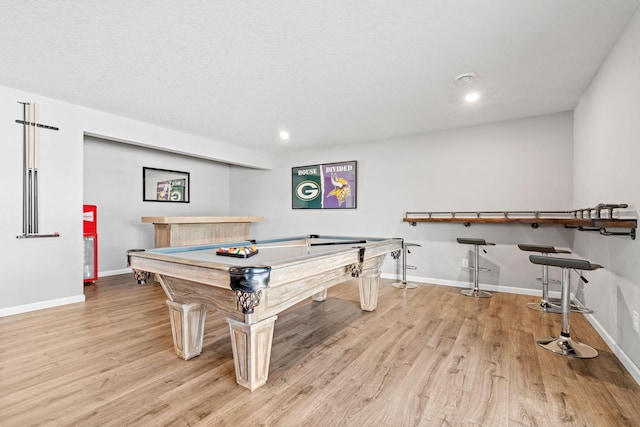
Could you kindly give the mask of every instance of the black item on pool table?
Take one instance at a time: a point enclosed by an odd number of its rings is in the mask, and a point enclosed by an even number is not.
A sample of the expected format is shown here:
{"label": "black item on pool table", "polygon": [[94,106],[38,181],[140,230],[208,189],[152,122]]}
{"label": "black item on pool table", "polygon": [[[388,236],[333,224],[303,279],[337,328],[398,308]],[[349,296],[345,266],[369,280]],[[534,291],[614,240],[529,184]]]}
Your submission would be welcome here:
{"label": "black item on pool table", "polygon": [[243,308],[243,314],[249,314],[253,313],[255,307],[259,304],[262,290],[268,288],[270,277],[271,267],[267,266],[263,267],[245,267],[235,266],[229,268],[230,280],[230,287],[239,297],[239,302]]}
{"label": "black item on pool table", "polygon": [[256,248],[254,251],[246,253],[234,253],[221,250],[222,249],[227,249],[225,248],[221,248],[216,251],[216,255],[240,258],[249,258],[259,253],[257,252],[259,252]]}

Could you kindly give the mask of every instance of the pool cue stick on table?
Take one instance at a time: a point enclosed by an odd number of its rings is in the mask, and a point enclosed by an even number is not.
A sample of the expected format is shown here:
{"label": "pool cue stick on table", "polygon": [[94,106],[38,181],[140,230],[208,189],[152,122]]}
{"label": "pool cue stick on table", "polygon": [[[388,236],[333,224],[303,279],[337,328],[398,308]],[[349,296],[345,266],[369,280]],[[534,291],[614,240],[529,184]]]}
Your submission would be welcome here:
{"label": "pool cue stick on table", "polygon": [[285,245],[252,245],[259,249],[275,249],[295,247],[301,247],[308,246],[306,247],[323,246],[337,245],[356,244],[367,243],[367,240],[356,240],[340,242],[339,241],[333,242],[310,243],[310,239],[306,239],[308,243],[293,244]]}
{"label": "pool cue stick on table", "polygon": [[342,241],[329,242],[315,243],[311,243],[310,246],[322,246],[337,245],[356,244],[367,243],[367,241],[365,240],[351,240],[353,241],[348,241],[340,242]]}

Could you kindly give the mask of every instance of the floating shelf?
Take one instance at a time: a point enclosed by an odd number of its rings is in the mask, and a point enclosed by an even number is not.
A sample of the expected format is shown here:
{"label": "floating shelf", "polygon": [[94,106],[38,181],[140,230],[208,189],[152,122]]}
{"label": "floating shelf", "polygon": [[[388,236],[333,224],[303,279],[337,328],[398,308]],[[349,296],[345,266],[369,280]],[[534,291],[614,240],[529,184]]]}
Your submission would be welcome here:
{"label": "floating shelf", "polygon": [[[606,236],[617,235],[629,236],[635,240],[637,224],[637,219],[617,217],[617,209],[627,208],[628,204],[600,204],[595,207],[570,211],[462,211],[406,212],[404,216],[403,221],[415,226],[419,223],[461,223],[468,227],[474,223],[497,224],[530,224],[534,229],[541,225],[562,225],[568,228],[575,228],[581,231],[597,231]],[[610,231],[610,229],[627,229],[630,231]]]}

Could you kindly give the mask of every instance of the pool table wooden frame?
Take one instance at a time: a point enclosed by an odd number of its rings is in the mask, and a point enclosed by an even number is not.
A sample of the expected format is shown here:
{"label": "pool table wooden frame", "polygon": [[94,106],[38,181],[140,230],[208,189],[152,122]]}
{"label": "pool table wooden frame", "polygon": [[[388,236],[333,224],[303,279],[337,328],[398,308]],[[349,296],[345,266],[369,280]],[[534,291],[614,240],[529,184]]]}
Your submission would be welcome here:
{"label": "pool table wooden frame", "polygon": [[[252,241],[174,248],[153,249],[127,254],[132,269],[155,273],[167,296],[175,350],[179,357],[187,360],[201,354],[207,303],[211,304],[226,316],[230,331],[237,383],[253,391],[267,382],[274,325],[278,313],[309,297],[316,301],[325,301],[329,287],[357,277],[359,285],[361,310],[375,311],[378,296],[380,268],[386,254],[391,253],[397,258],[402,247],[402,239],[396,238],[389,239],[311,235],[284,239]],[[256,244],[260,253],[246,260],[213,255],[217,247],[247,245]],[[268,264],[270,256],[262,254],[279,250],[287,252],[291,243],[298,245],[297,253]],[[189,259],[189,251],[212,250],[210,258]],[[325,246],[320,253],[308,253],[314,244]],[[300,254],[299,246],[306,244],[307,252]],[[340,244],[326,243],[334,240]]]}

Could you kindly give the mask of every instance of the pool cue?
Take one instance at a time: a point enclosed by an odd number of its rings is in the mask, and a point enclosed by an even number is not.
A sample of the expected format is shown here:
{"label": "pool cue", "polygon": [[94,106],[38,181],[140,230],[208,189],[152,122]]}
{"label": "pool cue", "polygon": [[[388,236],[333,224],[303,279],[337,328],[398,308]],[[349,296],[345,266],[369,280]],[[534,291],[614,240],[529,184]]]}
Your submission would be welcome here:
{"label": "pool cue", "polygon": [[28,173],[27,182],[28,187],[27,206],[27,234],[31,234],[33,232],[32,228],[33,224],[33,208],[32,204],[33,198],[33,162],[32,129],[31,121],[32,119],[32,105],[28,103],[27,116],[27,169]]}
{"label": "pool cue", "polygon": [[299,244],[279,245],[269,245],[263,246],[258,244],[256,245],[250,245],[248,246],[253,246],[257,249],[279,249],[283,248],[300,247],[306,247],[306,244]]}
{"label": "pool cue", "polygon": [[288,244],[284,245],[269,245],[263,246],[259,244],[253,245],[258,249],[275,249],[295,247],[305,247],[324,246],[339,245],[356,244],[367,243],[367,240],[351,240],[349,241],[337,241],[333,242],[311,243]]}
{"label": "pool cue", "polygon": [[310,246],[320,246],[339,245],[356,244],[367,243],[367,240],[352,240],[350,241],[339,241],[331,242],[315,243],[311,243]]}
{"label": "pool cue", "polygon": [[34,116],[33,131],[34,135],[33,164],[33,232],[37,234],[38,232],[38,177],[37,164],[38,156],[37,158],[38,150],[38,134],[37,130],[38,124],[38,104],[34,102]]}
{"label": "pool cue", "polygon": [[23,107],[23,208],[22,229],[22,233],[24,237],[27,233],[27,171],[28,167],[27,162],[27,126],[26,122],[27,108],[27,103],[23,102],[19,102]]}

